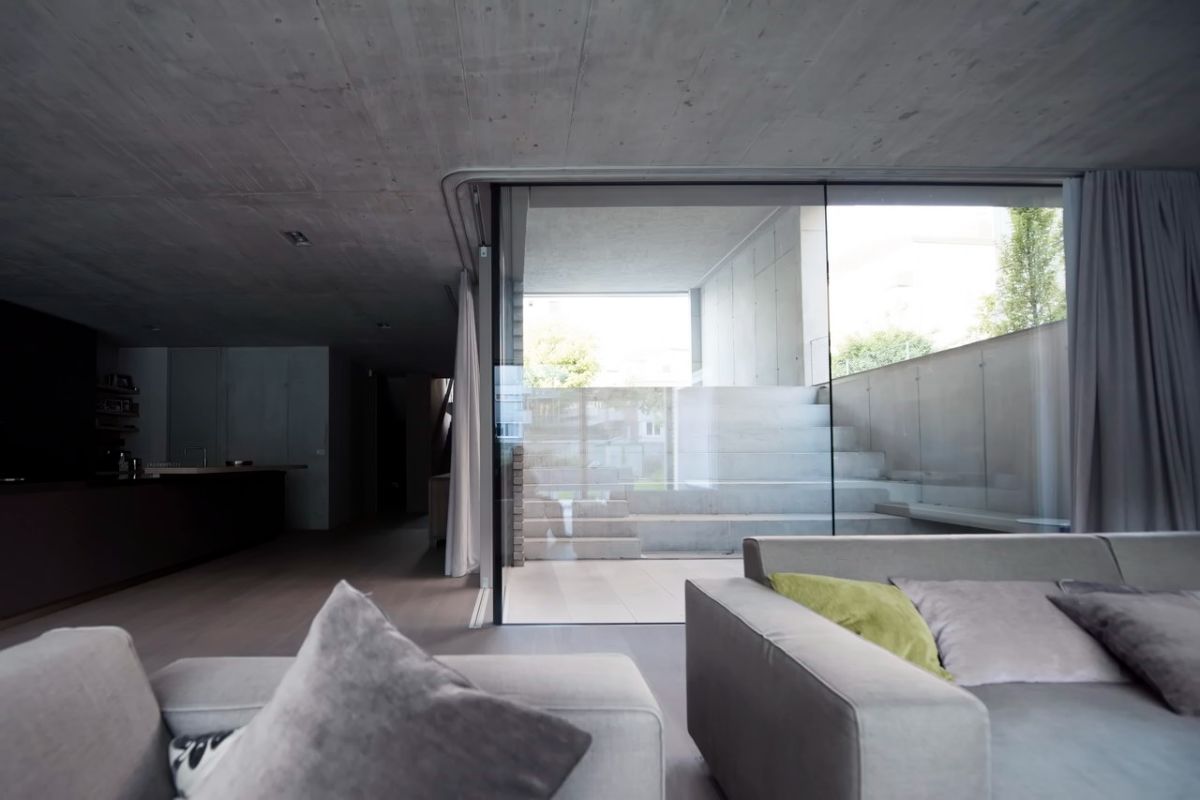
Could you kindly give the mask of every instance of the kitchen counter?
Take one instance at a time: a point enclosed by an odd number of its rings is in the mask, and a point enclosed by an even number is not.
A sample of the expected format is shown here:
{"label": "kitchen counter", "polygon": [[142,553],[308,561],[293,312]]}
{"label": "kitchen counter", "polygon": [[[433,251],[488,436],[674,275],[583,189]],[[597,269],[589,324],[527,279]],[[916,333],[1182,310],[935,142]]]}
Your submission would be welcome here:
{"label": "kitchen counter", "polygon": [[257,472],[281,472],[295,470],[306,469],[307,465],[255,465],[229,466],[182,466],[160,467],[149,466],[144,469],[144,477],[196,475],[223,474]]}
{"label": "kitchen counter", "polygon": [[280,533],[284,528],[286,471],[295,467],[258,465],[250,467],[176,468],[191,471],[130,479],[103,478],[79,481],[14,483],[0,490],[0,546],[6,556],[0,560],[0,621],[69,600],[95,595],[258,544]]}

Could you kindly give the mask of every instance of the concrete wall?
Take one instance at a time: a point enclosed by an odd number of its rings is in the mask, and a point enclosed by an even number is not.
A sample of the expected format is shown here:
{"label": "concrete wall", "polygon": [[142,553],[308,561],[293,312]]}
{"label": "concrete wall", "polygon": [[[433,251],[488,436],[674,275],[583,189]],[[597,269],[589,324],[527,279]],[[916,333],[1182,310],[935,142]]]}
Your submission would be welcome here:
{"label": "concrete wall", "polygon": [[837,379],[832,384],[833,425],[855,426],[863,449],[883,452],[889,478],[919,482],[921,502],[1065,519],[1069,517],[1069,446],[1066,324],[1059,322]]}
{"label": "concrete wall", "polygon": [[335,528],[347,523],[359,515],[360,507],[359,499],[356,495],[354,474],[361,471],[357,462],[359,445],[355,430],[354,385],[359,369],[342,353],[335,349],[330,351],[329,438],[330,489],[329,510],[329,527]]}
{"label": "concrete wall", "polygon": [[428,484],[431,473],[435,407],[433,379],[428,375],[406,375],[404,379],[405,421],[405,454],[406,510],[410,513],[426,513],[428,509]]}
{"label": "concrete wall", "polygon": [[822,336],[827,343],[827,299],[825,290],[824,225],[823,208],[784,207],[768,219],[710,273],[700,287],[700,373],[705,386],[811,385],[827,378],[823,367],[812,362],[811,353],[820,353]]}

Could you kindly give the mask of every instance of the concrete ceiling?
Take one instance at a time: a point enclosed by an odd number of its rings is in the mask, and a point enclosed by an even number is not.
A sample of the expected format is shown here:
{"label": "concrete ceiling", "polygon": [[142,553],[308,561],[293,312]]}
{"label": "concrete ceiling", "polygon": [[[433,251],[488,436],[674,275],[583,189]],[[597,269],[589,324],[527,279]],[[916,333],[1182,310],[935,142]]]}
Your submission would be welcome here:
{"label": "concrete ceiling", "polygon": [[[1200,165],[1200,4],[1192,0],[818,0],[766,3],[689,0],[545,1],[259,0],[11,0],[0,24],[0,296],[95,326],[129,344],[332,343],[379,369],[450,370],[455,316],[442,287],[454,283],[460,260],[437,185],[445,172],[468,167],[718,166],[848,168],[1061,168]],[[294,249],[278,232],[303,229],[314,246]]]}
{"label": "concrete ceiling", "polygon": [[706,273],[776,209],[771,207],[664,207],[604,208],[531,208],[528,213],[524,275],[524,293],[684,292],[697,285]]}

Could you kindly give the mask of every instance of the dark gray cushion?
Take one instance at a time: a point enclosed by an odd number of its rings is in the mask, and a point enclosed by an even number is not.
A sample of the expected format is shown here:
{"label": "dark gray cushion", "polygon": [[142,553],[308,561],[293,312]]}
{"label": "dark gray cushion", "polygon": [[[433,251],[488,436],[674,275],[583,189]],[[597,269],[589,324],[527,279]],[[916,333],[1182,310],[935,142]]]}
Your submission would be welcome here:
{"label": "dark gray cushion", "polygon": [[1200,602],[1189,596],[1164,593],[1138,594],[1089,593],[1076,595],[1052,595],[1048,598],[1076,623],[1100,642],[1127,668],[1156,690],[1170,707],[1181,714],[1200,717]]}
{"label": "dark gray cushion", "polygon": [[401,635],[366,597],[342,581],[316,617],[296,659],[267,704],[244,729],[235,747],[218,763],[193,796],[201,800],[282,797],[300,800],[335,797],[442,798],[446,797],[547,798],[554,794],[590,745],[591,735],[555,716],[517,702],[486,694]]}
{"label": "dark gray cushion", "polygon": [[995,683],[1024,682],[1122,682],[1128,680],[1111,656],[1045,599],[1048,594],[1056,591],[1055,583],[1047,581],[925,581],[893,577],[893,582],[909,596],[935,636],[942,663],[961,686]]}
{"label": "dark gray cushion", "polygon": [[1132,798],[1160,800],[1195,800],[1200,780],[1200,721],[1174,714],[1138,683],[1118,684],[998,684],[974,687],[969,690],[986,704],[990,718],[992,763],[992,800],[1062,800],[1069,797],[1090,800],[1128,800]]}

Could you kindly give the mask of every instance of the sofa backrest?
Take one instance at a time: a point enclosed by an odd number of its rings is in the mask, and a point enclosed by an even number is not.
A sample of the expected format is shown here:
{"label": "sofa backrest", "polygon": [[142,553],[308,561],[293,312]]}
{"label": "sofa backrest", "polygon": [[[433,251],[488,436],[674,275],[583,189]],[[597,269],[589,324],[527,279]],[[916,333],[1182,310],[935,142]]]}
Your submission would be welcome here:
{"label": "sofa backrest", "polygon": [[167,756],[167,737],[157,704],[129,634],[118,628],[56,629],[28,642],[0,651],[0,794],[11,800],[49,800],[53,798],[93,798],[97,800],[166,800],[174,796]]}
{"label": "sofa backrest", "polygon": [[1122,574],[1107,543],[1097,536],[1074,534],[964,534],[960,535],[752,537],[744,540],[744,575],[764,583],[773,572],[806,572],[853,579],[886,582],[891,576],[931,580],[1055,580],[1069,578],[1092,581],[1121,582]]}
{"label": "sofa backrest", "polygon": [[1200,589],[1200,532],[1160,532],[1145,533],[1102,534],[1103,538],[1110,544],[1126,583],[1138,587],[1155,590]]}

